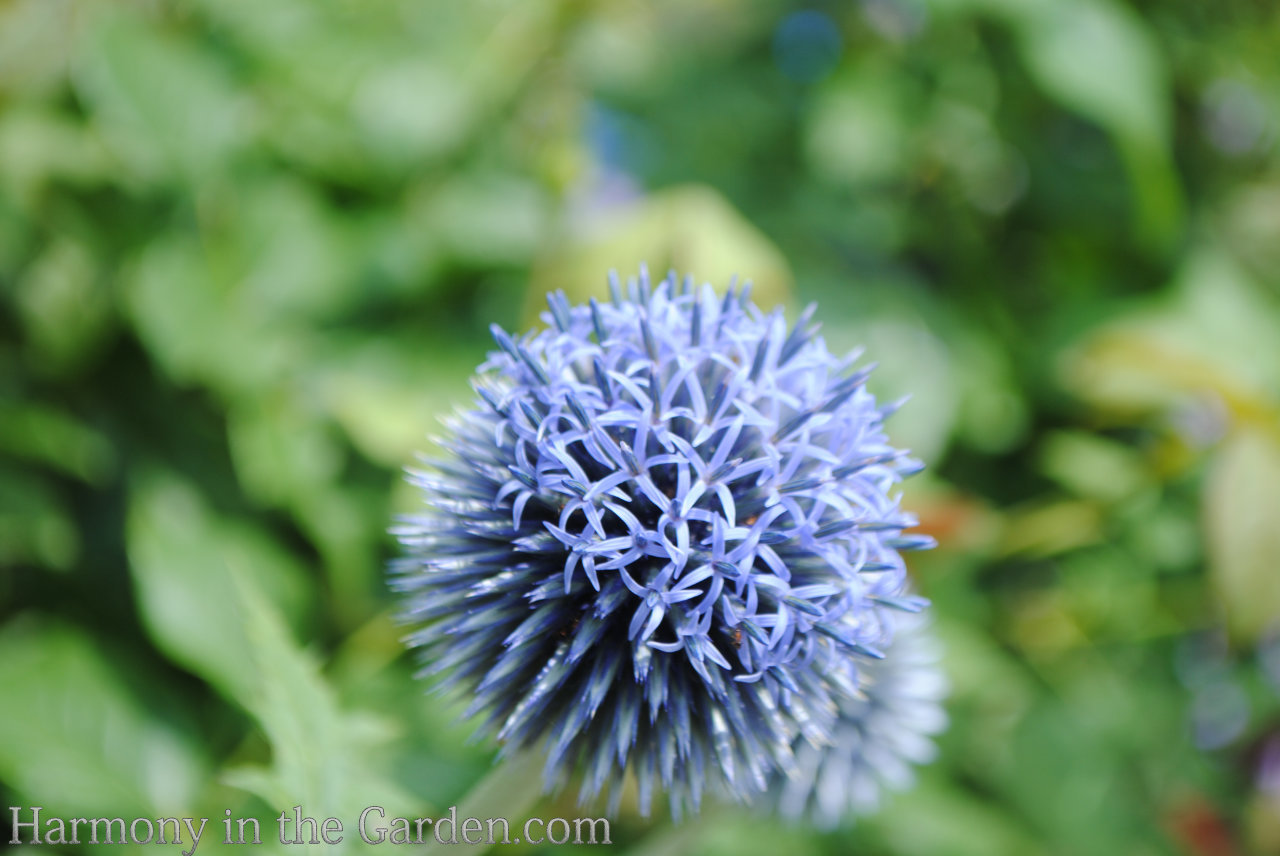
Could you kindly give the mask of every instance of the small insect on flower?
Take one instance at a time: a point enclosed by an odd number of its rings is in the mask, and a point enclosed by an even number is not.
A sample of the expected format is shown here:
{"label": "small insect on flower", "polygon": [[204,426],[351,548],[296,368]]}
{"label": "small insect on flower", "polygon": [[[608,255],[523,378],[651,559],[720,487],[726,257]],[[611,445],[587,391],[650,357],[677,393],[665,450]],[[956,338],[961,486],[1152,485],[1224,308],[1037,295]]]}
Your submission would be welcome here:
{"label": "small insect on flower", "polygon": [[931,538],[903,534],[916,520],[900,509],[892,487],[920,465],[887,442],[881,426],[887,412],[864,387],[869,370],[830,353],[807,312],[789,329],[781,311],[765,314],[732,286],[724,296],[671,276],[655,286],[644,271],[624,287],[611,277],[612,300],[574,307],[559,293],[550,296],[545,329],[516,339],[495,326],[496,349],[478,371],[475,406],[447,422],[446,456],[410,478],[424,493],[427,509],[396,528],[406,553],[392,573],[428,668],[474,696],[469,712],[510,751],[539,745],[546,751],[545,786],[556,787],[579,769],[584,802],[608,788],[614,808],[628,770],[636,779],[641,810],[647,813],[655,791],[665,790],[674,814],[697,809],[708,787],[746,801],[765,792],[773,776],[798,772],[795,743],[830,744],[841,698],[856,693],[861,670],[888,641],[891,610],[919,610],[924,601],[902,597],[905,575],[901,551],[931,546]]}

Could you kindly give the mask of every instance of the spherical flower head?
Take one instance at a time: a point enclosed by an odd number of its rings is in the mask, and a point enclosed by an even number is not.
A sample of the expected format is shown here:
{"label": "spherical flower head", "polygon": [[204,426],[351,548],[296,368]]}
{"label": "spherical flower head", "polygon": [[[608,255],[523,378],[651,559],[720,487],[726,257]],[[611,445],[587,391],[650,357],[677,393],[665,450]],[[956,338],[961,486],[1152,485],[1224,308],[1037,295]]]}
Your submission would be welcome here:
{"label": "spherical flower head", "polygon": [[942,703],[949,685],[939,663],[940,647],[924,615],[909,615],[898,622],[892,642],[884,658],[866,665],[861,671],[858,693],[841,697],[830,747],[818,747],[799,741],[795,744],[797,771],[788,777],[776,776],[770,795],[780,813],[793,820],[804,819],[829,829],[847,818],[869,815],[879,809],[884,793],[907,789],[914,781],[914,766],[931,762],[937,753],[932,737],[946,728],[948,718]]}
{"label": "spherical flower head", "polygon": [[409,555],[393,569],[430,669],[475,696],[468,714],[484,714],[483,732],[495,735],[507,751],[538,745],[546,749],[545,784],[553,788],[581,768],[583,801],[608,788],[615,805],[628,769],[635,776],[644,813],[657,789],[666,790],[674,813],[697,808],[707,786],[744,800],[765,792],[772,773],[795,773],[794,740],[829,743],[841,696],[855,691],[860,670],[888,640],[888,612],[922,606],[904,594],[903,550],[930,546],[928,537],[902,534],[915,523],[889,491],[918,464],[887,442],[881,423],[887,412],[864,387],[868,369],[855,370],[856,355],[834,357],[811,324],[812,308],[790,329],[780,310],[766,315],[731,287],[725,297],[670,277],[653,287],[644,272],[625,287],[611,278],[612,301],[571,307],[562,294],[550,295],[545,330],[517,339],[494,327],[498,348],[479,369],[475,407],[448,422],[447,458],[411,478],[425,493],[427,513],[406,519],[397,532]]}

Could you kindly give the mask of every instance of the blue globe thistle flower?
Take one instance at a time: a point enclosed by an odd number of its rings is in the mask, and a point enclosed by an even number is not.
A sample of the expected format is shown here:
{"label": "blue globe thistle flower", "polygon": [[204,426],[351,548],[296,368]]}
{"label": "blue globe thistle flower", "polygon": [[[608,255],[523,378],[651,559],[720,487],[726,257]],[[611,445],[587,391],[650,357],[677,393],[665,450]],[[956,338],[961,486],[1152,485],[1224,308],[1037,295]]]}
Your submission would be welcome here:
{"label": "blue globe thistle flower", "polygon": [[811,324],[812,306],[790,330],[780,310],[766,315],[731,286],[724,298],[671,277],[653,287],[644,271],[624,288],[611,277],[612,301],[572,307],[561,293],[548,296],[547,329],[516,339],[494,326],[497,349],[479,369],[474,407],[447,421],[446,458],[410,478],[424,493],[428,510],[396,529],[408,555],[392,568],[429,668],[475,696],[467,715],[484,715],[481,733],[496,736],[507,752],[540,744],[546,750],[545,785],[556,788],[580,767],[583,802],[609,789],[614,809],[628,769],[635,777],[643,813],[658,788],[667,791],[674,814],[697,808],[708,786],[745,801],[766,791],[771,774],[796,772],[796,737],[819,746],[830,741],[841,696],[855,692],[860,665],[878,656],[888,637],[887,611],[920,609],[924,601],[905,596],[902,551],[931,546],[931,538],[903,533],[916,522],[889,492],[920,465],[887,442],[881,422],[893,408],[879,406],[864,385],[869,369],[854,370],[855,355],[834,357]]}
{"label": "blue globe thistle flower", "polygon": [[806,819],[822,827],[833,827],[846,818],[869,815],[879,809],[884,792],[906,790],[914,781],[914,767],[933,761],[937,751],[932,738],[946,727],[948,718],[942,703],[948,691],[948,682],[939,664],[940,646],[923,615],[910,615],[897,622],[892,643],[885,651],[885,658],[863,665],[857,694],[839,698],[839,714],[829,747],[818,747],[799,741],[795,744],[797,771],[788,777],[777,776],[770,793],[779,812],[792,820]]}

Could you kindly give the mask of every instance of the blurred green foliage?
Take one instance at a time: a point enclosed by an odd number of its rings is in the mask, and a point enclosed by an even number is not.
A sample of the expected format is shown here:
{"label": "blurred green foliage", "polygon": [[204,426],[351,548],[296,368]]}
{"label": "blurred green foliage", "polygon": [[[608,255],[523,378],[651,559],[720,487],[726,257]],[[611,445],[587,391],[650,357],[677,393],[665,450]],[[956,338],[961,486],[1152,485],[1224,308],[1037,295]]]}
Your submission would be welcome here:
{"label": "blurred green foliage", "polygon": [[[550,287],[581,297],[601,288],[605,270],[676,266],[723,287],[733,273],[755,280],[760,303],[816,301],[830,342],[868,347],[880,395],[913,397],[891,426],[931,467],[907,492],[942,547],[913,565],[918,584],[935,602],[954,691],[941,759],[878,816],[829,835],[725,810],[672,829],[625,812],[613,834],[633,853],[1280,854],[1280,93],[1280,10],[1248,0],[871,0],[828,2],[485,0],[467,2],[0,0],[0,795],[54,813],[263,817],[290,806],[346,817],[375,802],[416,816],[453,804],[488,768],[494,747],[466,745],[458,700],[427,696],[399,642],[382,576],[391,516],[417,502],[398,476],[444,412],[468,400],[466,381],[487,348],[487,324],[528,325]],[[546,800],[541,815],[579,813],[567,799]]]}

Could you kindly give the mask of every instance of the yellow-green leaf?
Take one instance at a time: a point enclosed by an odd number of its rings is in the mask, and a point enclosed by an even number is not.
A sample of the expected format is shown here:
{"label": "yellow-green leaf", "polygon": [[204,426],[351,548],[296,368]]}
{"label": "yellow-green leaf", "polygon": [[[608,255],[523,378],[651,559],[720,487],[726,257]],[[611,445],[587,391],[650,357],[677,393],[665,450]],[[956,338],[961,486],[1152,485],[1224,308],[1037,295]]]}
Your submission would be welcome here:
{"label": "yellow-green leaf", "polygon": [[1280,526],[1276,523],[1280,505],[1280,425],[1262,426],[1245,425],[1230,435],[1213,464],[1205,489],[1203,510],[1212,580],[1221,602],[1230,631],[1237,639],[1250,640],[1280,625]]}

